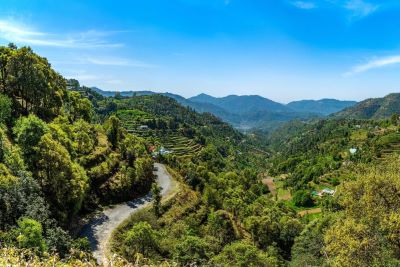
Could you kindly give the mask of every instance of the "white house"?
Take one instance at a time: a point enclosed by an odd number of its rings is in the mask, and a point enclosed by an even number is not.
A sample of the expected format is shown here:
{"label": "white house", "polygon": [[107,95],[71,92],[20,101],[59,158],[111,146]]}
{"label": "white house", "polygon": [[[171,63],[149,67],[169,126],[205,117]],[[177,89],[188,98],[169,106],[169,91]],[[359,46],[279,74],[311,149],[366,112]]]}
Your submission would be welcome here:
{"label": "white house", "polygon": [[140,130],[147,130],[150,128],[146,125],[141,125],[137,128]]}

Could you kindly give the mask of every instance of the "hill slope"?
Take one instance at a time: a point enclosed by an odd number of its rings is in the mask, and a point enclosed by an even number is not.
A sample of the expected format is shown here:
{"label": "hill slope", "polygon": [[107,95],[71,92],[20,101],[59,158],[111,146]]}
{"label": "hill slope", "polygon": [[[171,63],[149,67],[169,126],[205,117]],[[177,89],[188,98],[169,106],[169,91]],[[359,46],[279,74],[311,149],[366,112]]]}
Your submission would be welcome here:
{"label": "hill slope", "polygon": [[231,113],[239,114],[243,114],[257,112],[261,111],[276,112],[292,112],[292,109],[282,104],[278,103],[266,98],[256,95],[243,95],[245,96],[231,95],[221,98],[217,98],[203,94],[193,97],[188,99],[193,102],[202,103],[208,103],[216,105],[222,108]]}
{"label": "hill slope", "polygon": [[321,114],[327,116],[334,113],[338,112],[346,108],[351,107],[358,103],[355,101],[342,101],[334,99],[322,99],[320,100],[308,100],[294,101],[287,104],[287,106],[294,110],[298,112],[312,113],[316,113]]}
{"label": "hill slope", "polygon": [[380,119],[389,117],[396,113],[400,113],[400,93],[393,93],[381,98],[373,98],[365,100],[353,107],[350,107],[338,113],[334,114],[334,117],[341,118],[367,119]]}
{"label": "hill slope", "polygon": [[[124,97],[152,95],[158,94],[172,98],[182,105],[189,107],[200,113],[208,112],[231,124],[236,128],[243,130],[254,128],[270,131],[291,120],[307,120],[311,118],[323,117],[356,103],[352,101],[342,101],[330,99],[325,99],[316,101],[308,100],[293,102],[285,105],[257,95],[244,95],[246,96],[231,95],[219,98],[205,94],[201,94],[187,99],[179,95],[170,93],[158,93],[150,91],[126,91],[119,94]],[[102,90],[97,88],[91,88],[104,96],[114,96],[115,92]]]}

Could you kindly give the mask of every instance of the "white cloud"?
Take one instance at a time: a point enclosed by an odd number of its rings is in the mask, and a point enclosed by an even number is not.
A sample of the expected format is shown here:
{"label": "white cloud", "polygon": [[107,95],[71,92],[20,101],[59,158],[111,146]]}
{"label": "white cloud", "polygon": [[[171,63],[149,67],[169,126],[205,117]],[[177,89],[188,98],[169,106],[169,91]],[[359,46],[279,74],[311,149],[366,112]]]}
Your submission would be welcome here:
{"label": "white cloud", "polygon": [[393,56],[380,58],[376,58],[367,62],[367,63],[355,66],[348,72],[344,73],[344,76],[351,76],[360,73],[368,71],[372,69],[382,68],[383,67],[400,63],[400,55],[395,55]]}
{"label": "white cloud", "polygon": [[303,9],[307,9],[307,10],[316,8],[316,7],[315,3],[311,2],[299,1],[294,1],[296,2],[292,2],[292,6],[293,5],[298,8]]}
{"label": "white cloud", "polygon": [[156,67],[155,65],[146,63],[142,61],[138,60],[133,60],[121,58],[113,57],[105,57],[101,58],[97,57],[85,57],[78,60],[83,64],[105,65],[112,66],[127,66],[132,67],[149,68]]}
{"label": "white cloud", "polygon": [[352,13],[352,17],[355,18],[362,18],[367,16],[373,13],[378,10],[379,6],[379,5],[374,4],[366,2],[362,0],[349,0],[344,4],[344,8],[348,10]]}
{"label": "white cloud", "polygon": [[9,42],[14,42],[18,44],[22,44],[44,46],[62,47],[69,48],[85,48],[108,47],[119,47],[123,44],[108,42],[103,38],[116,32],[89,31],[69,34],[54,34],[33,30],[29,27],[7,20],[0,20],[0,39],[3,39]]}

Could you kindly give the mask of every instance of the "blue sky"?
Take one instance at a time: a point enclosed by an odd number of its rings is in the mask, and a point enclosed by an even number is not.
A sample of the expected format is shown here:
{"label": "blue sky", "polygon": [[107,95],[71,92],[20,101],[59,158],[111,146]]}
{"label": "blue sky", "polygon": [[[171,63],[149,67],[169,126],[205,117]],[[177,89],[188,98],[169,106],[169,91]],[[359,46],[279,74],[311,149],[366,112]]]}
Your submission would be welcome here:
{"label": "blue sky", "polygon": [[76,78],[83,84],[110,90],[150,90],[176,93],[188,97],[204,92],[216,96],[232,94],[258,94],[282,102],[300,99],[332,98],[361,100],[370,97],[377,97],[400,90],[400,0],[303,0],[157,0],[105,1],[99,0],[73,1],[0,0],[0,44],[14,42],[19,46],[28,45],[41,55],[47,57],[57,71],[67,77]]}

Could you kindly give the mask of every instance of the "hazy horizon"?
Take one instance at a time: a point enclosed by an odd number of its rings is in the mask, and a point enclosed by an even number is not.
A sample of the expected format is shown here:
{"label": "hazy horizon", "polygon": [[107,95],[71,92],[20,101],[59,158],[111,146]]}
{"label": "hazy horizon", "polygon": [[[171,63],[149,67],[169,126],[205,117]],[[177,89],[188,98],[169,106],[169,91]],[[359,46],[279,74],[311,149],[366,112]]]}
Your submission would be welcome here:
{"label": "hazy horizon", "polygon": [[[212,94],[208,94],[201,92],[200,93],[193,95],[183,96],[185,95],[179,95],[188,99],[192,97],[195,97],[201,94],[205,94],[216,98],[221,98],[232,95],[241,96],[260,96],[279,103],[283,104],[287,104],[291,102],[300,101],[304,100],[305,101],[309,101],[307,100],[314,101],[324,100],[328,99],[330,100],[351,101],[355,101],[359,102],[360,100],[347,99],[343,99],[328,97],[330,96],[317,99],[303,98],[305,99],[296,99],[286,102],[284,102],[272,99],[267,96],[258,95],[252,94],[232,94],[217,96]],[[119,92],[141,92],[150,91],[156,93],[168,93],[175,94],[175,93],[167,91],[151,90],[105,90],[96,86],[89,86],[82,84],[87,87],[96,88],[104,91]],[[386,95],[384,95],[380,97],[384,97]],[[364,100],[366,99],[360,99],[362,100],[360,101]],[[387,94],[391,94],[390,92]],[[396,92],[391,92],[394,93]]]}
{"label": "hazy horizon", "polygon": [[77,78],[82,84],[99,87],[104,90],[127,91],[151,90],[161,92],[169,92],[187,97],[203,93],[219,97],[232,94],[241,95],[259,95],[278,102],[287,103],[294,100],[328,98],[358,101],[397,92],[400,87],[400,37],[399,18],[400,2],[392,0],[379,1],[371,0],[293,0],[269,1],[219,0],[201,1],[197,0],[149,1],[122,1],[115,3],[93,1],[75,2],[25,1],[3,1],[0,13],[0,46],[13,42],[19,46],[28,45],[41,55],[47,57],[54,68],[67,78]]}

